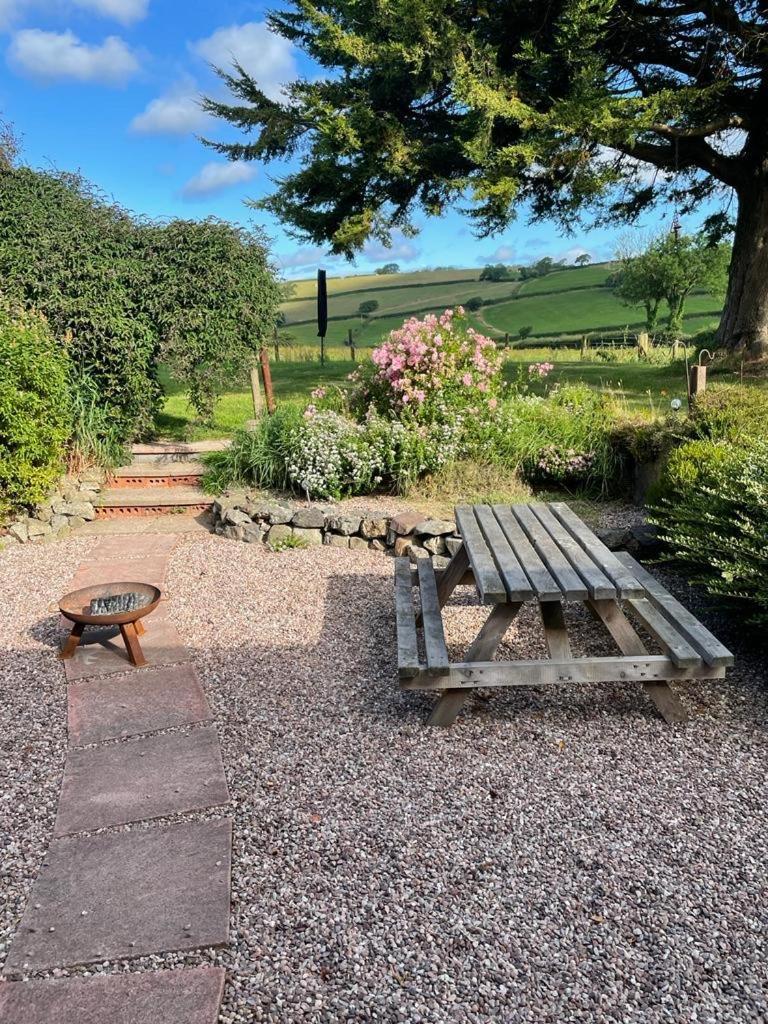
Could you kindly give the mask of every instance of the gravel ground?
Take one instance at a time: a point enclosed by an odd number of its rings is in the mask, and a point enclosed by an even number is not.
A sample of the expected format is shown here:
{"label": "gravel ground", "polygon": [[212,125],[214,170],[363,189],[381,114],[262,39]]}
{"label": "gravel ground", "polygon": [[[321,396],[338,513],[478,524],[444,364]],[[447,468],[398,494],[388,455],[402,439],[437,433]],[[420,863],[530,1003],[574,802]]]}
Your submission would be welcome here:
{"label": "gravel ground", "polygon": [[[765,1022],[768,1018],[768,839],[765,828],[768,705],[765,656],[743,648],[740,625],[709,619],[740,659],[724,683],[688,684],[679,690],[693,719],[686,727],[668,728],[639,689],[607,685],[558,690],[510,690],[475,696],[453,730],[424,729],[432,698],[397,691],[392,633],[391,560],[374,553],[325,548],[272,553],[205,535],[179,539],[169,570],[170,608],[190,647],[216,716],[234,808],[233,943],[229,949],[98,966],[97,971],[216,962],[230,969],[221,1022],[594,1022]],[[2,842],[5,897],[0,942],[8,943],[51,832],[64,756],[64,685],[51,645],[57,629],[48,609],[84,556],[88,541],[0,552],[0,599],[11,607],[0,626],[3,734]],[[458,650],[474,635],[484,615],[465,588],[448,616],[449,641]],[[544,646],[538,623],[527,613],[507,635],[507,654],[536,656]],[[596,626],[573,608],[580,629],[576,653],[613,651]],[[700,599],[683,589],[681,596],[701,613]]]}

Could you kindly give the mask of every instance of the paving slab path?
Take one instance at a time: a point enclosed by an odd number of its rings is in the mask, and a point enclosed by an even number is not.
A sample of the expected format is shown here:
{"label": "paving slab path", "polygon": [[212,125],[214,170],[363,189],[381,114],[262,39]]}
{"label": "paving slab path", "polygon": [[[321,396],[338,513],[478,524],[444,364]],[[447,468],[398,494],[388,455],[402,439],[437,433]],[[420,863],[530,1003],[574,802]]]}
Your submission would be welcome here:
{"label": "paving slab path", "polygon": [[[216,810],[230,803],[218,738],[204,692],[164,600],[145,621],[146,631],[141,640],[148,667],[133,668],[114,630],[86,631],[84,641],[64,667],[67,680],[69,747],[53,838],[6,960],[5,976],[228,944],[229,933],[232,818],[219,815],[202,820],[147,825],[148,820]],[[0,1024],[79,1024],[107,1020],[114,1024],[215,1024],[225,976],[222,969],[198,968],[128,974],[111,974],[87,979],[8,981],[0,984]],[[150,582],[163,589],[168,558],[177,539],[172,534],[148,534],[103,537],[77,571],[70,590],[102,582]]]}

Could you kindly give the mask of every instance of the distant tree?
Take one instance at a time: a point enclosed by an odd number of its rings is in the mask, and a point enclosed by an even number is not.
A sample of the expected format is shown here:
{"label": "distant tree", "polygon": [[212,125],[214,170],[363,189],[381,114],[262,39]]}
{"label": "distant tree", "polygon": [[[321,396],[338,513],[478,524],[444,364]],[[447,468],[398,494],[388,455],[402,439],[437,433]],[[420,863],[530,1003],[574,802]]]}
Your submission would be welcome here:
{"label": "distant tree", "polygon": [[518,329],[518,338],[521,340],[526,340],[532,334],[533,330],[533,326],[524,326]]}
{"label": "distant tree", "polygon": [[358,307],[358,313],[360,316],[361,320],[368,317],[379,308],[379,301],[372,299],[370,300],[366,300],[360,303]]}
{"label": "distant tree", "polygon": [[591,262],[592,258],[590,254],[585,252],[578,255],[574,261],[576,266],[583,267],[587,265]]}
{"label": "distant tree", "polygon": [[396,274],[400,273],[400,266],[396,263],[387,263],[375,270],[376,275],[383,275]]}
{"label": "distant tree", "polygon": [[463,304],[466,309],[472,312],[479,310],[484,304],[483,298],[479,296],[473,296],[465,302]]}
{"label": "distant tree", "polygon": [[553,271],[559,265],[550,257],[544,257],[534,264],[533,268],[537,276],[545,276]]}
{"label": "distant tree", "polygon": [[506,281],[515,279],[515,273],[513,269],[501,263],[493,265],[486,265],[481,272],[479,279],[482,281]]}

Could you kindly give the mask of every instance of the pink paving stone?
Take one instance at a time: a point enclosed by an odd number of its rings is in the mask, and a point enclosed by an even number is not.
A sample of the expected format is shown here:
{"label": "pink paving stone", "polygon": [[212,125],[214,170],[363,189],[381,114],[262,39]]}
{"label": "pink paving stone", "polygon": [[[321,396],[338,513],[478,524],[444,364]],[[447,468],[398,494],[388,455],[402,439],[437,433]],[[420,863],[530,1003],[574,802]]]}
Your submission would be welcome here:
{"label": "pink paving stone", "polygon": [[151,533],[135,535],[119,535],[107,537],[101,540],[90,553],[88,562],[97,563],[103,560],[134,560],[156,556],[167,557],[177,542],[176,536]]}
{"label": "pink paving stone", "polygon": [[[128,671],[138,673],[146,669],[131,667],[122,638],[119,634],[109,637],[100,632],[98,642],[89,642],[89,628],[84,635],[85,643],[81,642],[72,658],[63,662],[67,680],[71,682],[81,679]],[[166,608],[162,605],[141,620],[147,630],[140,638],[141,647],[149,667],[187,662],[191,657],[183,645],[177,629],[168,617]]]}
{"label": "pink paving stone", "polygon": [[222,945],[229,941],[231,836],[233,819],[226,817],[209,821],[53,840],[31,892],[27,908],[12,943],[4,971],[39,970]]}
{"label": "pink paving stone", "polygon": [[169,733],[97,747],[70,749],[67,757],[54,832],[57,836],[92,830],[223,805],[230,802],[216,729],[207,725],[187,733]]}
{"label": "pink paving stone", "polygon": [[190,664],[137,671],[119,678],[85,680],[68,686],[68,731],[70,745],[83,745],[212,720],[211,711],[195,669]]}
{"label": "pink paving stone", "polygon": [[0,983],[0,1024],[217,1024],[225,977],[224,968],[201,966],[196,968],[150,972],[23,982]]}
{"label": "pink paving stone", "polygon": [[90,560],[80,565],[67,591],[75,591],[92,585],[106,583],[139,582],[153,585],[161,589],[163,588],[168,560],[166,554],[130,559],[111,559],[107,558],[102,561]]}

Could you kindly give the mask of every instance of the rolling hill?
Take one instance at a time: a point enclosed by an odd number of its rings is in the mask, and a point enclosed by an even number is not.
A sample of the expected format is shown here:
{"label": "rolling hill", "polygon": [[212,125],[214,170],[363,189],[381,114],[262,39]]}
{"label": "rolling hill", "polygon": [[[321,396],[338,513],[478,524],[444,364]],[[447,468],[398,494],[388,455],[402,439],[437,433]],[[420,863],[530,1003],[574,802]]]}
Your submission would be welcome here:
{"label": "rolling hill", "polygon": [[[492,282],[479,280],[480,269],[447,269],[390,275],[363,275],[329,280],[329,321],[327,338],[328,344],[344,344],[351,330],[356,346],[375,346],[386,333],[401,325],[406,317],[441,311],[449,306],[463,304],[475,296],[482,298],[484,306],[470,317],[477,328],[497,339],[508,333],[513,342],[524,326],[532,329],[528,344],[540,339],[549,344],[560,339],[586,334],[617,333],[627,328],[638,329],[644,324],[644,311],[639,307],[626,307],[606,285],[614,265],[605,263],[582,268],[569,268],[527,281]],[[285,331],[296,344],[317,345],[315,314],[315,280],[297,281],[292,294],[281,307],[286,319]],[[686,330],[691,333],[718,323],[723,297],[694,292],[687,303]],[[356,313],[361,302],[375,300],[379,306],[371,318],[363,319]],[[662,321],[667,312],[664,304],[659,314]]]}

